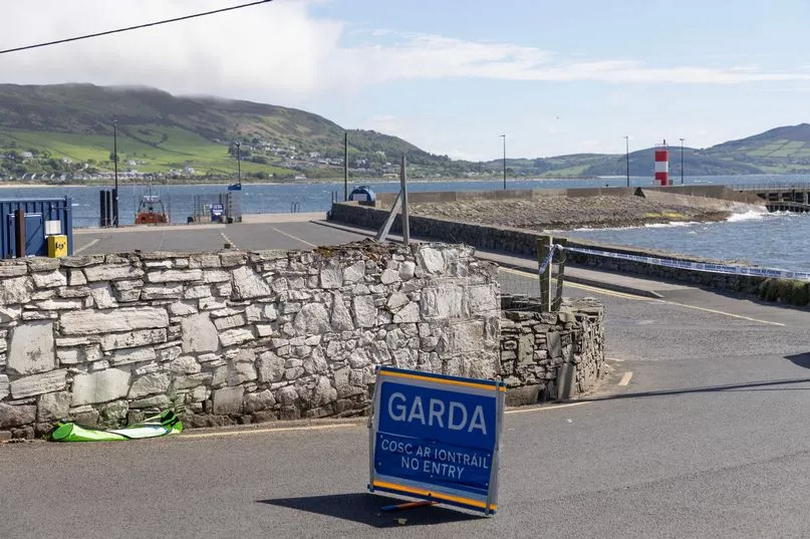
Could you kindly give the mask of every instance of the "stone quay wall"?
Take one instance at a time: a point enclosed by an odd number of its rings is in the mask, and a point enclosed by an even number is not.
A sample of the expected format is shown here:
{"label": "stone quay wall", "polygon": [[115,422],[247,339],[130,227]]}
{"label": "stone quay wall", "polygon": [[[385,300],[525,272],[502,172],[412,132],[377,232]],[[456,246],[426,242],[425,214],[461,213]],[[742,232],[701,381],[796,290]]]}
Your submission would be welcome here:
{"label": "stone quay wall", "polygon": [[442,245],[384,246],[369,241],[311,251],[222,252],[210,254],[151,253],[147,254],[80,256],[61,259],[36,258],[0,262],[0,438],[30,437],[48,432],[58,420],[73,420],[89,425],[116,426],[139,420],[149,411],[171,407],[182,413],[187,425],[197,426],[359,414],[367,408],[376,365],[385,364],[452,375],[493,378],[499,374],[500,305],[496,266],[476,260],[471,247]]}
{"label": "stone quay wall", "polygon": [[605,362],[604,345],[604,308],[597,300],[589,298],[566,299],[558,312],[541,313],[539,301],[527,298],[503,295],[502,300],[501,340],[501,375],[507,386],[507,402],[511,405],[529,404],[543,401],[566,400],[594,389],[599,380],[605,376],[609,367]]}
{"label": "stone quay wall", "polygon": [[[798,306],[810,305],[810,282],[739,275],[731,275],[651,265],[645,263],[585,254],[571,253],[567,259],[570,264],[626,274],[633,274],[679,282],[715,289],[731,291],[760,298],[767,301],[775,301]],[[545,234],[534,231],[410,215],[411,236],[468,244],[478,248],[537,257],[537,239]],[[339,222],[378,230],[388,216],[388,211],[351,202],[333,204],[329,219]],[[579,239],[568,238],[569,246],[596,249],[612,252],[705,263],[722,263],[726,262],[658,251],[603,245]],[[392,233],[401,233],[401,220],[399,215],[392,225]]]}

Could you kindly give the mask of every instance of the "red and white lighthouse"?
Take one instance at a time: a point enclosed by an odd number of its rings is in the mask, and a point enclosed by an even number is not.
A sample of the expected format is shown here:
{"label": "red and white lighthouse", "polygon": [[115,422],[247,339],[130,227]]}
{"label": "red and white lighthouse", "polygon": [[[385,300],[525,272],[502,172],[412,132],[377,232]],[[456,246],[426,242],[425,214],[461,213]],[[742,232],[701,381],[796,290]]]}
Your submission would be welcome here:
{"label": "red and white lighthouse", "polygon": [[663,144],[656,145],[655,150],[655,169],[654,180],[657,185],[664,186],[669,186],[669,172],[668,168],[669,162],[669,156],[668,147],[664,139]]}

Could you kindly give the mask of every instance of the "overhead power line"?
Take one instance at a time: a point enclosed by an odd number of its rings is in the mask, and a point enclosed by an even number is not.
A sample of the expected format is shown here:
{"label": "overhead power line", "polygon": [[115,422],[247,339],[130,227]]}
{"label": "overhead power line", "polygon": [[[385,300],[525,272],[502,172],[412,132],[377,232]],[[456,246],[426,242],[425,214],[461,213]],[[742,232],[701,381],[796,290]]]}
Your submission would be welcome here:
{"label": "overhead power line", "polygon": [[175,18],[157,21],[139,25],[84,35],[52,41],[13,48],[12,49],[0,50],[0,55],[10,53],[45,47],[60,44],[110,35],[140,29],[162,25],[221,13],[245,8],[267,3],[274,1],[272,0],[259,0],[249,3],[210,11],[193,14]]}

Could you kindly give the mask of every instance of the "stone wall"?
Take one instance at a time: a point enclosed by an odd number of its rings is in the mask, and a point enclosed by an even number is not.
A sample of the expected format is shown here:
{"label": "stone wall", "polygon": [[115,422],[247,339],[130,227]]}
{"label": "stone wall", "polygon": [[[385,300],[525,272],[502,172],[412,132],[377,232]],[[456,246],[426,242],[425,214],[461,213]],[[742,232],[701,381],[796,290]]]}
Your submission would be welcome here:
{"label": "stone wall", "polygon": [[33,436],[48,431],[56,421],[69,419],[92,425],[119,425],[141,418],[146,411],[174,406],[189,425],[213,425],[287,418],[352,415],[366,409],[377,363],[455,375],[492,378],[498,374],[500,308],[495,266],[474,259],[472,247],[442,245],[382,246],[369,242],[311,251],[223,252],[211,254],[161,253],[73,257],[59,260],[38,258],[0,262],[0,438]]}
{"label": "stone wall", "polygon": [[[652,265],[645,263],[584,254],[571,254],[568,259],[570,264],[604,270],[663,279],[756,296],[768,301],[778,301],[799,306],[810,304],[810,282],[773,279],[741,275],[730,275]],[[535,231],[462,222],[422,216],[410,215],[411,236],[468,244],[478,248],[537,257],[537,241],[543,234]],[[348,203],[333,204],[330,214],[331,220],[367,228],[378,229],[386,219],[389,211]],[[720,261],[669,253],[661,251],[602,245],[584,240],[568,238],[568,246],[590,248],[613,252],[706,263],[728,263]],[[401,233],[401,223],[398,215],[392,227],[392,233]]]}
{"label": "stone wall", "polygon": [[566,299],[559,312],[541,313],[539,301],[520,297],[504,296],[502,302],[501,341],[501,375],[507,386],[507,400],[510,405],[527,404],[551,400],[566,400],[593,389],[607,371],[604,354],[604,308],[597,300],[586,298]]}

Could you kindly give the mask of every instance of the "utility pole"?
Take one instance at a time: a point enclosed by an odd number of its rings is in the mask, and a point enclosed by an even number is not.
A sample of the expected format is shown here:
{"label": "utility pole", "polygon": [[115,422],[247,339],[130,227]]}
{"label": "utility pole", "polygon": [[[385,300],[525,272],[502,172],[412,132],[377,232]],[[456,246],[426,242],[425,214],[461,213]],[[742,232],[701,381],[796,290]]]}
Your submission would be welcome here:
{"label": "utility pole", "polygon": [[344,202],[348,200],[348,133],[346,130],[344,133]]}
{"label": "utility pole", "polygon": [[681,156],[680,154],[681,162],[681,168],[680,172],[681,178],[681,185],[685,184],[684,183],[684,143],[685,139],[684,138],[680,138],[681,146]]}
{"label": "utility pole", "polygon": [[506,190],[507,188],[507,183],[506,185],[507,177],[506,154],[506,136],[507,135],[503,134],[499,136],[503,138],[503,189]]}
{"label": "utility pole", "polygon": [[117,143],[117,120],[113,120],[114,136],[114,150],[113,155],[114,159],[114,189],[113,206],[112,210],[115,227],[119,227],[119,207],[118,184],[118,166]]}
{"label": "utility pole", "polygon": [[627,187],[630,187],[630,173],[629,150],[629,136],[625,136],[626,144],[626,181]]}

